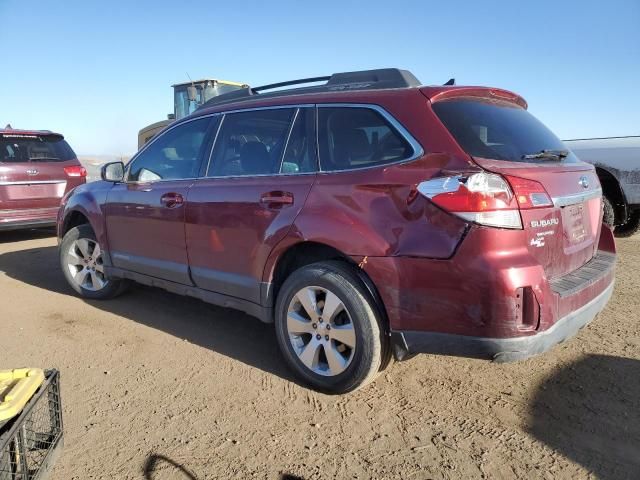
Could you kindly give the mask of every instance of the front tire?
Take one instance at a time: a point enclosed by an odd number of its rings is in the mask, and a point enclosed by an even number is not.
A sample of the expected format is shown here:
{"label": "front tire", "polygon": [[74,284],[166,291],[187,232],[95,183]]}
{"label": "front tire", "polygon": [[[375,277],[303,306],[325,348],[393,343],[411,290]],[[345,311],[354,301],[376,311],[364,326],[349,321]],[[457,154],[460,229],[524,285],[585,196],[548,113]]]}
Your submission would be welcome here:
{"label": "front tire", "polygon": [[383,368],[384,352],[388,351],[384,331],[377,306],[351,266],[338,262],[320,262],[300,268],[290,275],[282,285],[276,302],[275,323],[278,344],[288,364],[299,378],[317,390],[329,393],[346,393],[357,389],[372,381]]}
{"label": "front tire", "polygon": [[112,298],[123,293],[128,284],[125,280],[107,278],[104,271],[102,250],[90,225],[85,224],[71,229],[64,236],[60,246],[60,261],[64,276],[71,287],[83,298],[100,300]]}

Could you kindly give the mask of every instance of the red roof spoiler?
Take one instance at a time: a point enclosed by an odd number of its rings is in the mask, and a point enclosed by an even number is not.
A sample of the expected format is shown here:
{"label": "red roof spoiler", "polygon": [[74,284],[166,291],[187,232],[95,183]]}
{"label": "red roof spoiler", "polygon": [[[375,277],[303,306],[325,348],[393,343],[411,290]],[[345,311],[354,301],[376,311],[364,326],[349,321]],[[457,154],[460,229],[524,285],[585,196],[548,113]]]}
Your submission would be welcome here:
{"label": "red roof spoiler", "polygon": [[488,99],[501,100],[513,103],[527,109],[528,105],[524,98],[514,93],[507,90],[487,87],[467,86],[440,86],[436,87],[423,87],[419,89],[430,101],[435,102],[458,97],[476,97]]}
{"label": "red roof spoiler", "polygon": [[62,134],[57,133],[47,130],[28,130],[14,129],[9,125],[3,129],[0,129],[0,135],[6,134],[18,136],[22,135],[29,136],[56,136],[64,138]]}

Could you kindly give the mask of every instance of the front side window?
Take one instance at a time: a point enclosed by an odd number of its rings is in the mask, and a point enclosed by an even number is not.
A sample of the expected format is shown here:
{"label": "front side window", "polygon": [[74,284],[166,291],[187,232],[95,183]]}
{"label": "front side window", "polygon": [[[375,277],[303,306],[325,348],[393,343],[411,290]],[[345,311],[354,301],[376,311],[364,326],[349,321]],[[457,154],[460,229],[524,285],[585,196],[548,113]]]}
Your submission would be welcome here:
{"label": "front side window", "polygon": [[212,155],[208,176],[233,176],[266,175],[280,173],[283,161],[283,154],[296,111],[294,108],[283,108],[248,111],[226,114],[224,118],[218,134]]}
{"label": "front side window", "polygon": [[128,170],[127,180],[134,182],[150,182],[162,180],[172,180],[194,178],[199,174],[201,151],[204,147],[206,134],[211,118],[207,117],[195,120],[176,126],[160,136],[136,157],[132,162]]}
{"label": "front side window", "polygon": [[321,170],[326,171],[336,171],[370,167],[394,162],[410,158],[413,153],[412,147],[402,135],[379,113],[371,108],[353,107],[323,107],[318,109],[318,138]]}
{"label": "front side window", "polygon": [[40,162],[60,162],[75,159],[76,155],[66,141],[60,135],[39,135],[17,134],[5,133],[7,134],[0,134],[0,162],[9,163]]}

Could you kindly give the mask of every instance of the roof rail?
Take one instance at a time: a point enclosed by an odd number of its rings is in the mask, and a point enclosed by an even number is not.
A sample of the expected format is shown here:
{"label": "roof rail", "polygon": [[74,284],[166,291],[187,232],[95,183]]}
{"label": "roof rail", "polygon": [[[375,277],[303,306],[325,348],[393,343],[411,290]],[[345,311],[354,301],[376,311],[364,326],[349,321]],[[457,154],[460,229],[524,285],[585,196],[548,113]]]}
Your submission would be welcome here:
{"label": "roof rail", "polygon": [[[217,105],[253,99],[258,95],[262,98],[284,96],[296,94],[325,92],[332,91],[382,89],[419,87],[421,83],[410,71],[394,68],[335,73],[330,76],[315,77],[282,82],[256,87],[247,87],[217,96],[204,103],[200,108],[206,108]],[[323,82],[327,82],[321,85],[274,91],[276,92],[260,93],[265,91],[295,85],[310,83]]]}
{"label": "roof rail", "polygon": [[324,76],[320,77],[314,77],[296,80],[282,82],[256,87],[252,89],[255,93],[266,90],[284,87],[287,86],[300,84],[320,82],[323,81],[327,81],[331,79],[331,76]]}

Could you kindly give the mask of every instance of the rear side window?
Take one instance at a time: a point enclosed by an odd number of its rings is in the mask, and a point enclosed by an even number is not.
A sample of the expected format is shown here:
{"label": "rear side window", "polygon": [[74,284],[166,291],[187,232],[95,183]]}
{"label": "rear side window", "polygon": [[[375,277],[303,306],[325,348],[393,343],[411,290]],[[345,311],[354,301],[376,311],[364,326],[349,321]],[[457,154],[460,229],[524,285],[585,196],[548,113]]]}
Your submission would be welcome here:
{"label": "rear side window", "polygon": [[211,164],[208,176],[233,176],[266,175],[279,173],[283,162],[283,154],[297,109],[292,108],[247,111],[225,114],[217,137],[212,155]]}
{"label": "rear side window", "polygon": [[412,147],[402,135],[379,113],[371,108],[353,107],[320,107],[318,111],[318,138],[321,169],[325,171],[336,171],[370,167],[394,162],[410,158],[413,153]]}
{"label": "rear side window", "polygon": [[0,137],[0,162],[9,163],[40,162],[61,162],[75,159],[76,155],[66,141],[60,135],[31,135],[9,134],[2,134]]}
{"label": "rear side window", "polygon": [[[505,102],[487,102],[476,100],[448,100],[433,103],[433,109],[437,115],[462,148],[471,156],[508,161],[523,162],[532,162],[533,160],[523,158],[524,155],[536,154],[544,150],[567,150],[563,143],[543,124],[524,108]],[[579,160],[570,152],[562,161],[572,163]],[[551,160],[536,160],[547,163]]]}

